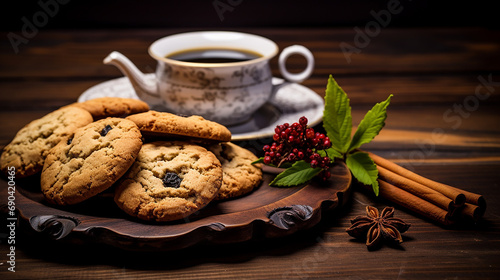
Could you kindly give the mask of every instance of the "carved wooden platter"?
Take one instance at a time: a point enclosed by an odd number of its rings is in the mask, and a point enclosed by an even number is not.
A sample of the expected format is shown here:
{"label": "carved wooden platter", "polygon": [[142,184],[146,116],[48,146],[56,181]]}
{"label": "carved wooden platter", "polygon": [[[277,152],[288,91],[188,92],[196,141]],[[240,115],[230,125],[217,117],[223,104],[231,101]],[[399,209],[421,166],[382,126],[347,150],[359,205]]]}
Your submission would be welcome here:
{"label": "carved wooden platter", "polygon": [[[129,250],[174,250],[189,247],[203,242],[216,243],[233,243],[246,241],[256,237],[263,238],[271,238],[285,236],[312,227],[320,221],[325,211],[343,205],[351,183],[351,175],[344,163],[340,162],[331,167],[332,177],[326,182],[319,180],[304,186],[285,188],[270,187],[269,183],[275,175],[265,173],[263,182],[255,191],[241,198],[220,202],[213,202],[198,212],[183,220],[166,223],[148,223],[129,217],[114,204],[111,192],[101,194],[78,205],[67,207],[58,207],[45,202],[36,178],[17,180],[15,201],[21,222],[26,223],[34,230],[52,239],[80,244],[91,243],[105,244]],[[7,189],[7,183],[2,179],[2,183]]]}

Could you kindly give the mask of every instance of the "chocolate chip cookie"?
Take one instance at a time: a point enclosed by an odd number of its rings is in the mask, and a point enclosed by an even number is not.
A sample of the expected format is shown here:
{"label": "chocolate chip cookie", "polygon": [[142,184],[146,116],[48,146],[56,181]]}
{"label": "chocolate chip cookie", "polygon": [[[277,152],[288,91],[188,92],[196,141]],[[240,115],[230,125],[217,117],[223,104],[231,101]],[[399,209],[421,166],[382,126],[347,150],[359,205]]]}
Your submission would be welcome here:
{"label": "chocolate chip cookie", "polygon": [[137,113],[146,112],[149,110],[149,105],[141,100],[127,98],[111,97],[104,97],[88,100],[83,102],[79,102],[68,105],[69,106],[75,106],[86,110],[91,113],[95,120],[102,119],[108,117],[125,117],[129,115]]}
{"label": "chocolate chip cookie", "polygon": [[200,146],[180,141],[158,141],[144,144],[134,164],[120,182],[115,191],[115,203],[128,214],[137,218],[150,221],[172,221],[184,218],[201,209],[209,203],[217,194],[222,182],[222,169],[220,163],[213,153]]}
{"label": "chocolate chip cookie", "polygon": [[126,118],[133,121],[134,121],[143,133],[157,136],[178,137],[187,137],[195,139],[199,139],[223,142],[231,140],[231,132],[224,126],[215,122],[207,120],[200,116],[196,116],[184,117],[165,112],[150,111],[132,115]]}
{"label": "chocolate chip cookie", "polygon": [[258,159],[252,152],[233,143],[228,142],[212,145],[208,148],[211,152],[213,152],[221,163],[223,171],[223,183],[215,200],[223,200],[238,197],[248,193],[258,186],[262,180],[262,172],[260,164],[255,165],[251,164]]}
{"label": "chocolate chip cookie", "polygon": [[119,118],[107,118],[89,124],[84,127],[75,130],[74,134],[59,143],[47,155],[41,176],[41,189],[46,199],[51,203],[62,205],[69,205],[81,202],[105,190],[114,184],[119,178],[123,176],[134,162],[142,145],[141,134],[137,126],[131,121]]}
{"label": "chocolate chip cookie", "polygon": [[0,168],[5,174],[7,169],[12,166],[16,169],[16,177],[20,178],[29,176],[37,173],[41,171],[46,157],[49,150],[58,144],[64,138],[74,132],[75,129],[85,126],[93,121],[91,114],[80,108],[72,107],[74,108],[61,108],[31,122],[18,131],[13,140],[5,147],[0,159]]}

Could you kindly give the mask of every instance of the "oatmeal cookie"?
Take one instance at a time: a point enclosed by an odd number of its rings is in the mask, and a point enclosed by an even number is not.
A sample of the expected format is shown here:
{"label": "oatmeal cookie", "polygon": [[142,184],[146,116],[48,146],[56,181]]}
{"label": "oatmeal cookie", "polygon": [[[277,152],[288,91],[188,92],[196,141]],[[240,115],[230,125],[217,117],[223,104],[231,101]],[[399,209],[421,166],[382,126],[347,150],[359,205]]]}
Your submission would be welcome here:
{"label": "oatmeal cookie", "polygon": [[74,132],[77,128],[85,126],[93,121],[91,114],[84,110],[79,108],[74,107],[72,108],[61,108],[31,122],[18,131],[13,140],[5,147],[0,159],[0,168],[5,174],[8,167],[13,166],[16,171],[16,177],[20,178],[36,174],[42,170],[45,158],[50,149],[57,145],[63,139]]}
{"label": "oatmeal cookie", "polygon": [[81,202],[105,190],[114,184],[119,178],[123,176],[134,162],[140,150],[142,144],[140,131],[133,122],[119,118],[107,118],[92,123],[75,131],[73,135],[62,141],[51,150],[47,156],[41,175],[41,189],[48,202],[61,205],[69,205]]}
{"label": "oatmeal cookie", "polygon": [[252,163],[258,159],[252,152],[233,143],[228,142],[212,145],[208,149],[213,152],[221,163],[223,171],[223,183],[216,199],[217,200],[223,200],[238,197],[248,193],[258,186],[262,180],[262,172],[260,164],[253,165]]}
{"label": "oatmeal cookie", "polygon": [[143,101],[136,99],[127,98],[111,97],[103,97],[89,100],[82,102],[78,102],[68,105],[78,107],[87,110],[93,117],[96,120],[102,119],[108,117],[125,117],[129,115],[137,113],[146,112],[149,110],[149,105]]}
{"label": "oatmeal cookie", "polygon": [[184,117],[165,112],[149,111],[148,112],[132,115],[126,118],[133,121],[140,127],[141,132],[158,136],[188,137],[214,141],[225,142],[231,140],[231,132],[224,126],[215,122],[207,120],[200,116],[196,116]]}
{"label": "oatmeal cookie", "polygon": [[129,215],[150,221],[172,221],[184,218],[206,206],[217,194],[222,182],[222,168],[215,155],[200,146],[180,141],[158,141],[144,144],[135,162],[115,190],[115,203]]}

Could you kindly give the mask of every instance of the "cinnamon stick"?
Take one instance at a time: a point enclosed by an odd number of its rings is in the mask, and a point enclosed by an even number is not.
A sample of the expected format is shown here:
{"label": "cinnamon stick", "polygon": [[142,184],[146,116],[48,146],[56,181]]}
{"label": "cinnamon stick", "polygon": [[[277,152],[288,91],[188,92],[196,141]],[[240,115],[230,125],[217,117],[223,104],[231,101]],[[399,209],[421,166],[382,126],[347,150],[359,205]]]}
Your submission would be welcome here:
{"label": "cinnamon stick", "polygon": [[464,194],[465,196],[465,202],[471,204],[476,205],[479,207],[484,211],[486,208],[486,201],[482,195],[473,193],[450,186],[450,188],[454,189]]}
{"label": "cinnamon stick", "polygon": [[430,202],[416,196],[411,193],[397,187],[383,180],[379,179],[378,181],[379,185],[379,196],[405,208],[409,210],[419,214],[436,222],[443,225],[449,225],[453,224],[453,220],[451,220],[451,215],[448,211],[441,208],[435,205]]}
{"label": "cinnamon stick", "polygon": [[460,219],[458,218],[466,219],[471,221],[476,222],[481,219],[485,211],[485,208],[480,206],[471,204],[469,203],[465,203],[465,205],[457,210],[453,215],[453,219]]}
{"label": "cinnamon stick", "polygon": [[456,207],[453,201],[449,198],[441,193],[434,190],[426,186],[419,183],[406,178],[398,174],[392,172],[380,166],[376,166],[378,170],[380,179],[421,198],[451,213],[453,212]]}
{"label": "cinnamon stick", "polygon": [[[399,196],[398,199],[405,199],[410,198],[406,194],[402,196],[398,189],[401,189],[430,203],[443,209],[448,210],[446,216],[442,217],[443,213],[439,214],[437,218],[431,218],[445,225],[450,224],[452,220],[465,219],[476,222],[484,215],[486,207],[486,202],[483,196],[481,195],[466,191],[428,179],[410,171],[388,160],[374,154],[368,153],[376,164],[379,172],[379,176],[388,193],[386,193],[390,200],[401,205],[402,202],[395,201],[394,196]],[[413,205],[408,205],[408,208],[422,214],[422,212],[429,212],[430,217],[436,217],[436,210],[429,205],[424,203],[421,208]],[[440,192],[441,196],[435,194]],[[429,189],[434,190],[429,193]]]}
{"label": "cinnamon stick", "polygon": [[452,187],[429,179],[419,175],[404,168],[388,160],[369,152],[368,153],[376,164],[401,176],[426,186],[440,193],[454,201],[455,206],[460,206],[464,204],[466,200],[466,198],[462,191]]}

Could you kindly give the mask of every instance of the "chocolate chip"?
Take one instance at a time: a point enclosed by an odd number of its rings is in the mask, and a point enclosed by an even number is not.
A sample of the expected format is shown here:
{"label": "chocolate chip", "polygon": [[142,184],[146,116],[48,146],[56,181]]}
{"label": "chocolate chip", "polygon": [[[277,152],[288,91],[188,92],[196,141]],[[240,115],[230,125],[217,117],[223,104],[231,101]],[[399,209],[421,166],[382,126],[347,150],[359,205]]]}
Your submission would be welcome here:
{"label": "chocolate chip", "polygon": [[106,125],[102,130],[100,133],[101,136],[106,136],[107,134],[112,128],[110,125]]}
{"label": "chocolate chip", "polygon": [[164,177],[163,179],[163,183],[165,187],[177,188],[180,186],[182,179],[175,173],[171,172],[167,172]]}
{"label": "chocolate chip", "polygon": [[70,145],[72,142],[73,138],[69,138],[67,141],[67,145]]}

